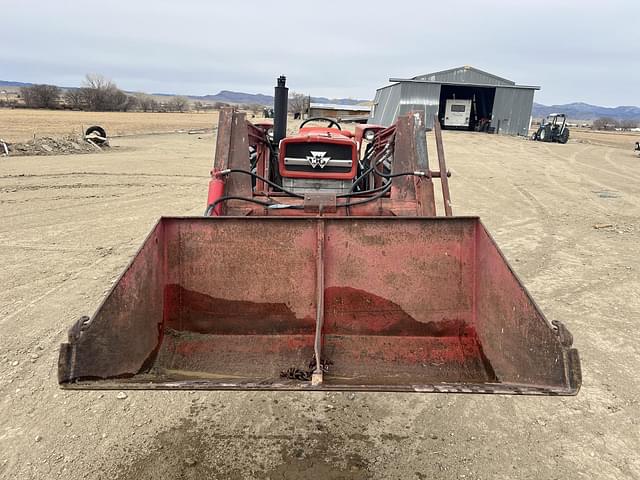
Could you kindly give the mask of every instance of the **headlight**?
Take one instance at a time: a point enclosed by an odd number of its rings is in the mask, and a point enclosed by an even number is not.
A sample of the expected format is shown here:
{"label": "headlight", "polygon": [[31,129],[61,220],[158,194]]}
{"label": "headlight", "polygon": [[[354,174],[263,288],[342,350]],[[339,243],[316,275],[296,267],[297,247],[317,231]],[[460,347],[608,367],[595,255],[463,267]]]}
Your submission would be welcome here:
{"label": "headlight", "polygon": [[267,131],[267,135],[270,140],[273,140],[274,136],[274,130],[273,128],[269,128]]}
{"label": "headlight", "polygon": [[372,141],[374,139],[375,135],[375,131],[373,130],[366,130],[364,134],[364,138],[368,141]]}

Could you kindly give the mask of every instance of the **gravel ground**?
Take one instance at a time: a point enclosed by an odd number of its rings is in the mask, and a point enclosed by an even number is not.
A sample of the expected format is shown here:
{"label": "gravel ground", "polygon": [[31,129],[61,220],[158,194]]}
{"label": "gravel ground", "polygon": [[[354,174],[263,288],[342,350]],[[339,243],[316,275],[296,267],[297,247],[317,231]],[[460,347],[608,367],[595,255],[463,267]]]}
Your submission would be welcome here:
{"label": "gravel ground", "polygon": [[59,390],[56,382],[57,350],[73,320],[94,310],[160,215],[199,215],[204,208],[214,135],[169,135],[114,139],[111,153],[0,159],[0,399],[0,477],[10,479],[270,478],[275,479],[530,479],[640,479],[640,408],[638,404],[640,351],[636,330],[640,307],[640,160],[628,149],[582,143],[548,145],[507,137],[444,132],[455,214],[479,214],[548,318],[561,320],[572,331],[582,359],[584,384],[578,397],[535,397],[432,394],[204,392],[84,392]]}

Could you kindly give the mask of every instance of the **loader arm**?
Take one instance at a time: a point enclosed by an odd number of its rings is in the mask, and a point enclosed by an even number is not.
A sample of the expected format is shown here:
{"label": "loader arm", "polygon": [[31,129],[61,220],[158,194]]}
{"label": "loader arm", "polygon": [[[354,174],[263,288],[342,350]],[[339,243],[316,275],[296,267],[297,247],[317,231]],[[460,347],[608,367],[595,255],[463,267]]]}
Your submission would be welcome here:
{"label": "loader arm", "polygon": [[[394,178],[386,191],[364,195],[360,193],[334,195],[324,192],[296,197],[267,184],[264,180],[272,177],[273,167],[268,160],[270,150],[265,132],[246,120],[245,114],[226,107],[221,111],[215,159],[211,173],[206,216],[258,215],[263,216],[306,216],[317,213],[322,206],[322,215],[405,216],[436,216],[436,205],[433,178],[442,178],[443,203],[446,216],[452,215],[450,197],[440,131],[436,130],[436,140],[438,147],[439,170],[430,170],[426,142],[424,122],[420,116],[409,115],[399,118],[395,124],[377,133],[370,154],[376,162],[386,155],[392,156],[392,169],[389,173]],[[247,150],[250,146],[259,152],[256,166],[255,187],[252,187],[252,176],[248,174]],[[375,187],[381,187],[383,183],[376,183]]]}

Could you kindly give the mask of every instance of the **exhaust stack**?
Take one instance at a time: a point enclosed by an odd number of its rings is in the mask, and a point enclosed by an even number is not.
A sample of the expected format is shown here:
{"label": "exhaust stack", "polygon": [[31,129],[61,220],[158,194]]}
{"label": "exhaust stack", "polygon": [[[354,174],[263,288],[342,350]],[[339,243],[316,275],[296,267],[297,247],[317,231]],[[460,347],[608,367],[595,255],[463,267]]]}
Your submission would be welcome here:
{"label": "exhaust stack", "polygon": [[277,146],[281,140],[286,136],[287,124],[288,98],[288,88],[285,86],[286,82],[286,77],[282,74],[277,80],[277,86],[275,87],[274,104],[274,124],[273,128],[274,134],[274,142]]}

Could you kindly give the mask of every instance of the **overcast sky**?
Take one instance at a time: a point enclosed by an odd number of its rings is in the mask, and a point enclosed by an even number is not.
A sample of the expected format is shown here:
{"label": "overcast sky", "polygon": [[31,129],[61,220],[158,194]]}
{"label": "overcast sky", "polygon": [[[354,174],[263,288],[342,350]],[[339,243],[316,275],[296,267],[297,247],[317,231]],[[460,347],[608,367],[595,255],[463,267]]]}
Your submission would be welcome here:
{"label": "overcast sky", "polygon": [[110,0],[102,2],[72,1],[0,0],[0,79],[78,87],[85,73],[103,73],[125,90],[201,95],[226,90],[271,94],[276,76],[286,74],[291,89],[316,96],[372,99],[376,88],[386,85],[390,77],[406,77],[468,64],[523,84],[542,86],[534,100],[547,104],[581,101],[607,106],[640,105],[640,2],[633,0],[555,0],[518,1],[514,0],[425,1],[417,0],[372,1],[192,0]]}

